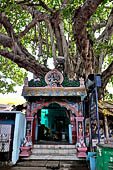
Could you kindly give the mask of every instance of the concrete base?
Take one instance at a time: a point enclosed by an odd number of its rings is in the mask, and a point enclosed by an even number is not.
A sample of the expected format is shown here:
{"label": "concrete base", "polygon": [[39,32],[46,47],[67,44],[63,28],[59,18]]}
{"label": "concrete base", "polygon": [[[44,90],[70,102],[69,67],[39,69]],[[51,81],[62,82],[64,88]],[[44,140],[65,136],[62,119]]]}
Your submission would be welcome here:
{"label": "concrete base", "polygon": [[78,152],[77,154],[78,158],[86,158],[87,156],[86,152],[87,150],[86,146],[85,148],[77,148]]}
{"label": "concrete base", "polygon": [[18,155],[21,157],[29,157],[31,154],[31,147],[29,146],[23,146],[25,147],[20,147],[21,153]]}

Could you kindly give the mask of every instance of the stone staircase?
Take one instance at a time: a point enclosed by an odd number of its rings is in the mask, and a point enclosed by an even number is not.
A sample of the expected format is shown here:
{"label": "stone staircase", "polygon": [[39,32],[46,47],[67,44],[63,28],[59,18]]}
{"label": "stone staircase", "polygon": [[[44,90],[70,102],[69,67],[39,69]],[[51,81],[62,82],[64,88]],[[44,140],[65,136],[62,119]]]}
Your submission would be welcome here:
{"label": "stone staircase", "polygon": [[[26,157],[21,158],[17,164],[16,167],[17,167],[21,170],[30,170],[62,170],[88,170],[86,162],[86,160],[81,158],[81,159],[77,157],[77,151],[75,147],[75,145],[58,145],[60,144],[55,145],[51,144],[36,144],[35,146],[34,144],[31,150],[32,152],[31,156],[24,158]],[[24,169],[21,169],[22,168]]]}
{"label": "stone staircase", "polygon": [[77,156],[77,151],[75,147],[75,145],[54,145],[40,144],[36,144],[35,146],[34,144],[31,150],[32,152],[31,156],[24,158],[22,159],[27,160],[80,160]]}

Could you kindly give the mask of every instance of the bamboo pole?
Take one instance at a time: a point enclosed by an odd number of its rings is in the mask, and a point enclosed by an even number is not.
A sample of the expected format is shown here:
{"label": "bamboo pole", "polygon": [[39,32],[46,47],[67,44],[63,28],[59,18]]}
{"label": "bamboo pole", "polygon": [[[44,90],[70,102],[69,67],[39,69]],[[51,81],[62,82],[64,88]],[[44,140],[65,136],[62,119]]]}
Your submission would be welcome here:
{"label": "bamboo pole", "polygon": [[104,116],[105,128],[106,140],[107,143],[111,142],[109,140],[108,125],[107,116],[105,114]]}

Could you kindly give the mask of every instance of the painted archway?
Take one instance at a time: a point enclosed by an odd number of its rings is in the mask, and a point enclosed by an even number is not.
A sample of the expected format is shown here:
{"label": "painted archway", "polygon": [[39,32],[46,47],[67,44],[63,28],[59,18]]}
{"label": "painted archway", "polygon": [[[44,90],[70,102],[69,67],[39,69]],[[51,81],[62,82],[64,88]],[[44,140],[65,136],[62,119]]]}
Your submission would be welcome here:
{"label": "painted archway", "polygon": [[73,114],[74,113],[77,117],[81,116],[79,114],[74,107],[70,104],[63,102],[55,100],[54,101],[52,100],[41,104],[38,104],[38,106],[32,110],[31,114],[30,112],[30,117],[33,117],[34,113],[36,113],[37,110],[41,109],[45,106],[48,106],[53,103],[57,103],[58,104],[62,107],[66,107],[68,109],[66,110],[71,110]]}

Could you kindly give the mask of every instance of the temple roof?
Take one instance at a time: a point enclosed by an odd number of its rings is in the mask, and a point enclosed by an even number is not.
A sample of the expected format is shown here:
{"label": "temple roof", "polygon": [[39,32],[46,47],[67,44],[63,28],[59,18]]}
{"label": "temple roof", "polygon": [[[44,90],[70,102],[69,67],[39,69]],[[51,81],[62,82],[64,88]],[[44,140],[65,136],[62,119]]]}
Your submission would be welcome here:
{"label": "temple roof", "polygon": [[78,80],[68,80],[68,78],[67,77],[62,75],[58,70],[54,69],[46,74],[45,76],[40,79],[33,79],[30,81],[29,82],[27,77],[25,80],[22,95],[26,97],[27,96],[80,96],[84,98],[85,95],[86,97],[86,91],[84,83],[84,79],[82,78],[81,78]]}

